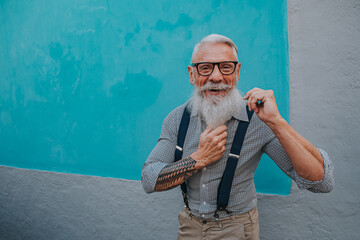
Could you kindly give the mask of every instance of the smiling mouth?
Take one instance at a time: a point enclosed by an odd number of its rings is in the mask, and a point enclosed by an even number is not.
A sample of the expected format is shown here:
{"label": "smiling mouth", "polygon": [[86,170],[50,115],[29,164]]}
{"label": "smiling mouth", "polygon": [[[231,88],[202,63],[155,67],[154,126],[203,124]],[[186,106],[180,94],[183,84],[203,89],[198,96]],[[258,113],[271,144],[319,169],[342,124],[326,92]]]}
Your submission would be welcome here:
{"label": "smiling mouth", "polygon": [[223,95],[225,94],[227,90],[225,89],[207,89],[207,93],[210,95]]}
{"label": "smiling mouth", "polygon": [[209,91],[213,92],[217,92],[225,90],[223,89],[209,89]]}
{"label": "smiling mouth", "polygon": [[230,85],[222,83],[215,83],[209,82],[204,85],[198,88],[198,90],[202,93],[206,95],[221,95],[221,96],[225,95],[228,91],[232,89],[232,88]]}

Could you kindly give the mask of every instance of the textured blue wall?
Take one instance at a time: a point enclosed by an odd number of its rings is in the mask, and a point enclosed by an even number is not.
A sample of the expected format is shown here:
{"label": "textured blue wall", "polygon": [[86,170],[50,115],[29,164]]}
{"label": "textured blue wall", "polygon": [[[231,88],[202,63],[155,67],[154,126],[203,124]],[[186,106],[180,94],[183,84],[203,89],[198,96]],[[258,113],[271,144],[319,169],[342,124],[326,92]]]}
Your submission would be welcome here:
{"label": "textured blue wall", "polygon": [[[286,1],[181,1],[95,1],[86,0],[74,1],[9,1],[5,0],[0,3],[0,164],[25,168],[125,178],[139,180],[142,165],[157,140],[164,117],[175,107],[185,102],[191,94],[192,88],[188,81],[187,68],[194,44],[207,34],[218,33],[231,37],[239,47],[239,58],[242,63],[239,85],[239,89],[245,92],[255,86],[274,89],[281,113],[288,119],[289,113],[288,55]],[[257,191],[286,194],[290,191],[290,180],[265,156],[257,171],[256,178]]]}

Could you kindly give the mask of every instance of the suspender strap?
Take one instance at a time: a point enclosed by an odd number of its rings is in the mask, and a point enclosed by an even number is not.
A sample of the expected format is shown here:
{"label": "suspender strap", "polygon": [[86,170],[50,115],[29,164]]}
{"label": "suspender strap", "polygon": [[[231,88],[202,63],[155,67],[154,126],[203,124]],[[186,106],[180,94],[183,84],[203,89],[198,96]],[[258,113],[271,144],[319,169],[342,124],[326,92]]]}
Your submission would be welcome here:
{"label": "suspender strap", "polygon": [[188,107],[186,107],[182,116],[182,117],[178,131],[177,142],[177,144],[175,152],[175,161],[179,161],[182,158],[183,148],[184,143],[188,127],[190,119],[190,113],[188,109]]}
{"label": "suspender strap", "polygon": [[[189,123],[190,119],[190,113],[187,106],[186,107],[182,116],[178,132],[177,141],[177,145],[175,151],[175,162],[180,160],[182,159],[183,149],[185,139]],[[186,206],[189,208],[188,204],[187,195],[187,187],[185,182],[181,184],[181,187],[183,194],[184,201]]]}
{"label": "suspender strap", "polygon": [[[229,200],[233,178],[234,178],[234,174],[238,161],[241,149],[248,126],[253,114],[254,113],[249,111],[248,107],[246,107],[249,122],[240,121],[237,128],[232,145],[225,169],[220,183],[218,188],[217,205],[217,209],[214,216],[218,219],[217,211],[220,210],[226,210]],[[185,139],[190,119],[190,113],[187,106],[184,110],[178,131],[177,141],[177,145],[175,151],[175,161],[178,161],[182,159],[183,149]],[[187,187],[185,181],[181,186],[182,191],[186,207],[190,209],[188,204],[187,195]]]}
{"label": "suspender strap", "polygon": [[[225,169],[220,183],[218,188],[217,205],[217,210],[226,210],[229,200],[235,170],[238,162],[241,149],[247,129],[250,121],[252,117],[253,113],[249,111],[248,107],[246,107],[247,112],[248,116],[249,122],[240,121],[237,128],[232,145]],[[214,214],[217,215],[217,213]]]}

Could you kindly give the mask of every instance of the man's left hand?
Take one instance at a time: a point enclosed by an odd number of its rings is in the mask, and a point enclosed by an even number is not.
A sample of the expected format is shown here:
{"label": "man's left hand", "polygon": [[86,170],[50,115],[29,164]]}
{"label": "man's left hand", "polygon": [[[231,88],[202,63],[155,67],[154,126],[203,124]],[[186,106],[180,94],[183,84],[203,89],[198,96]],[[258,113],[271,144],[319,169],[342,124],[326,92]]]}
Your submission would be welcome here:
{"label": "man's left hand", "polygon": [[272,123],[275,121],[279,120],[282,118],[280,114],[275,100],[274,93],[272,90],[265,90],[258,88],[254,88],[252,89],[246,93],[243,99],[246,100],[247,98],[247,104],[249,108],[250,111],[254,110],[255,114],[256,113],[260,120],[261,120],[267,124]]}

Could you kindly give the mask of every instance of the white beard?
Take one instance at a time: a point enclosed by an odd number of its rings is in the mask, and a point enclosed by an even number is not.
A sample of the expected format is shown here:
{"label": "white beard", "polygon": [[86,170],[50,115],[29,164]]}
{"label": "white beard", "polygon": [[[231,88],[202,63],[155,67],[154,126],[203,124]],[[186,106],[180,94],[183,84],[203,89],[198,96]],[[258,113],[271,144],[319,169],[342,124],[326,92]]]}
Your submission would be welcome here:
{"label": "white beard", "polygon": [[241,108],[241,102],[242,98],[238,89],[235,87],[228,91],[225,96],[219,96],[209,95],[206,98],[204,91],[209,88],[224,89],[228,89],[233,87],[222,83],[213,83],[209,82],[201,87],[195,87],[195,90],[190,102],[191,110],[202,116],[208,126],[212,129],[224,124],[233,116],[235,112]]}

